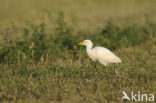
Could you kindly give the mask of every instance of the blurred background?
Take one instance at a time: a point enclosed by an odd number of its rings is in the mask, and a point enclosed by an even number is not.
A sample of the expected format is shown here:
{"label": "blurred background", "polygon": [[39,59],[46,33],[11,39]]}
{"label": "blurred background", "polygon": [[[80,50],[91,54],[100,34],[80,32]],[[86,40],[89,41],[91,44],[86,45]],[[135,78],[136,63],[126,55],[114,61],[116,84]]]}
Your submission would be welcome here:
{"label": "blurred background", "polygon": [[1,3],[0,10],[0,30],[2,31],[12,23],[14,23],[18,26],[23,26],[26,21],[30,21],[33,23],[38,23],[45,22],[48,26],[48,31],[50,31],[53,27],[59,12],[63,12],[65,16],[65,20],[69,23],[75,23],[75,28],[87,31],[95,30],[97,28],[103,26],[106,22],[107,21],[111,19],[115,20],[115,22],[119,24],[128,23],[127,18],[129,21],[131,20],[135,21],[139,23],[144,23],[148,17],[151,22],[156,22],[156,8],[155,10],[156,1],[154,0],[101,0],[50,0],[19,0],[0,0],[0,5]]}

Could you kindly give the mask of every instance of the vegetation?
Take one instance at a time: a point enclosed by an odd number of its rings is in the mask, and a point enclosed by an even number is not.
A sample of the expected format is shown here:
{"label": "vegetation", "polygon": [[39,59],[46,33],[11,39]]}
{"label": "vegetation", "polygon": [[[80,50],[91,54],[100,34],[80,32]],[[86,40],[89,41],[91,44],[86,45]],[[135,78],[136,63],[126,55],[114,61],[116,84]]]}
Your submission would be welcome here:
{"label": "vegetation", "polygon": [[[86,102],[87,103],[121,103],[122,91],[126,91],[127,93],[140,91],[142,93],[152,93],[156,96],[156,61],[156,23],[148,19],[142,24],[138,23],[135,21],[130,23],[127,19],[125,19],[128,23],[120,25],[114,20],[107,20],[104,25],[91,31],[78,29],[72,25],[75,23],[68,23],[65,19],[64,13],[62,12],[57,16],[56,25],[51,32],[46,30],[48,25],[44,22],[37,24],[30,21],[20,28],[14,23],[8,28],[0,34],[3,38],[0,42],[0,102],[7,103],[41,103],[45,102],[80,103]],[[77,43],[86,39],[91,39],[95,45],[103,46],[113,51],[116,55],[120,57],[123,63],[117,65],[118,74],[114,74],[114,65],[109,65],[105,67],[98,63],[94,64],[88,57],[85,51],[85,47],[81,47],[77,45]],[[14,38],[8,38],[7,36],[12,34]]]}

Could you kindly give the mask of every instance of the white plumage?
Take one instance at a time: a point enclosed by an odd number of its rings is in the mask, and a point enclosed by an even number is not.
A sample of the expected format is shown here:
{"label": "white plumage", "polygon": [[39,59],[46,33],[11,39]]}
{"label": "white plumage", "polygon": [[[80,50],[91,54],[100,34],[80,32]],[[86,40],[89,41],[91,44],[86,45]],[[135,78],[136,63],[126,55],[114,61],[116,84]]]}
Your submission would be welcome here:
{"label": "white plumage", "polygon": [[90,41],[92,40],[84,40],[84,41],[79,43],[79,45],[85,45],[86,47],[86,51],[88,55],[91,59],[92,60],[96,62],[97,61],[99,61],[102,65],[106,66],[107,64],[114,63],[121,63],[121,61],[119,57],[118,57],[108,49],[103,47],[98,47],[100,46],[92,48],[93,46],[92,42]]}

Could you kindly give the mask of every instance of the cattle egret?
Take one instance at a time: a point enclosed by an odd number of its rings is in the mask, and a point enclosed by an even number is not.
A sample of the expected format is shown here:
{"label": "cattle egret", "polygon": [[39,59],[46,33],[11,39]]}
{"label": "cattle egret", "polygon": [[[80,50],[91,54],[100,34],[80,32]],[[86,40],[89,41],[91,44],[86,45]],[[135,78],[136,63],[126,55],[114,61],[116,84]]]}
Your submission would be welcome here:
{"label": "cattle egret", "polygon": [[[108,49],[103,47],[98,46],[93,48],[92,49],[93,45],[93,44],[91,40],[84,40],[84,41],[79,43],[78,45],[85,45],[86,47],[86,51],[90,59],[95,62],[97,61],[103,65],[106,66],[107,64],[114,63],[121,63],[121,61],[119,57],[118,57]],[[115,72],[117,73],[116,69]]]}

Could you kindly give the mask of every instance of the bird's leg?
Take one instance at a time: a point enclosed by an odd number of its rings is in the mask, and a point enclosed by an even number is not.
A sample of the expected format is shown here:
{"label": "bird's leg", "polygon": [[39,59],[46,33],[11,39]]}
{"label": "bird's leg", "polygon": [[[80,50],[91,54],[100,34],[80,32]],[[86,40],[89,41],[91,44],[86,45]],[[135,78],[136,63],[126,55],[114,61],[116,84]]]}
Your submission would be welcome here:
{"label": "bird's leg", "polygon": [[95,69],[97,66],[96,62],[93,62]]}
{"label": "bird's leg", "polygon": [[114,71],[117,75],[118,71],[116,70],[116,66],[114,62]]}
{"label": "bird's leg", "polygon": [[104,73],[106,74],[107,73],[106,70],[106,64],[104,64]]}

